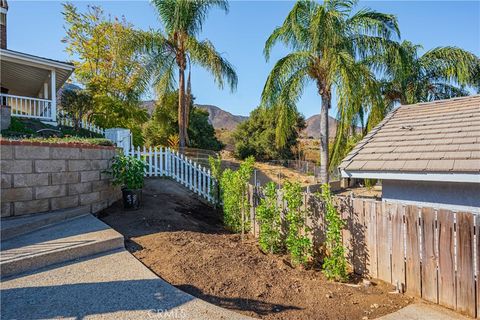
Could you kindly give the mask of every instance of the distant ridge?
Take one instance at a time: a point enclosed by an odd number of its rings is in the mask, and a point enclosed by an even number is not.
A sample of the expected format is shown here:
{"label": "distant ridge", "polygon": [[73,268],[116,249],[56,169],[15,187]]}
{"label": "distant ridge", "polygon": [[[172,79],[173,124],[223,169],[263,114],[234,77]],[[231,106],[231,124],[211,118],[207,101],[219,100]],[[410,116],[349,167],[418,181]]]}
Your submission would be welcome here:
{"label": "distant ridge", "polygon": [[[216,130],[221,130],[234,131],[239,124],[247,120],[248,116],[233,115],[233,114],[214,105],[209,105],[197,104],[194,106],[209,112],[209,121]],[[316,114],[306,119],[306,128],[301,133],[301,137],[319,139],[320,137],[320,115]],[[329,124],[329,135],[331,138],[335,137],[336,132],[339,121],[334,118],[329,116],[328,120]],[[151,116],[155,106],[155,100],[142,101],[142,107],[146,109]]]}
{"label": "distant ridge", "polygon": [[204,105],[196,104],[195,106],[208,112],[209,114],[209,121],[216,130],[222,129],[231,131],[235,130],[238,125],[248,119],[246,116],[234,115],[229,112],[225,111],[218,107],[213,105]]}

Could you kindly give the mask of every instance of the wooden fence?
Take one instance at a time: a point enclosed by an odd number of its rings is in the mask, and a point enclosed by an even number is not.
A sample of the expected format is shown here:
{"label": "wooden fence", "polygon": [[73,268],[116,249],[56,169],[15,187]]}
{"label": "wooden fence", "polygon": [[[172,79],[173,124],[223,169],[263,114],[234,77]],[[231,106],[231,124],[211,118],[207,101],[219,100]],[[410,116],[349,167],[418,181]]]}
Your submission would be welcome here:
{"label": "wooden fence", "polygon": [[[364,199],[345,197],[341,198],[337,197],[335,201],[338,209],[346,224],[343,234],[344,245],[347,249],[347,258],[355,273],[372,277],[388,282],[410,295],[451,308],[467,315],[480,318],[480,286],[477,279],[480,269],[480,243],[478,236],[480,229],[480,219],[470,212],[454,212],[447,210],[430,208]],[[324,240],[325,223],[322,202],[311,193],[304,193],[304,203],[308,211],[306,224],[312,231],[312,239],[315,248],[320,248]],[[251,206],[250,215],[253,234],[258,235],[259,226],[256,221],[255,209],[261,195],[254,187],[250,185],[249,196]],[[282,210],[286,207],[279,193],[279,205]]]}

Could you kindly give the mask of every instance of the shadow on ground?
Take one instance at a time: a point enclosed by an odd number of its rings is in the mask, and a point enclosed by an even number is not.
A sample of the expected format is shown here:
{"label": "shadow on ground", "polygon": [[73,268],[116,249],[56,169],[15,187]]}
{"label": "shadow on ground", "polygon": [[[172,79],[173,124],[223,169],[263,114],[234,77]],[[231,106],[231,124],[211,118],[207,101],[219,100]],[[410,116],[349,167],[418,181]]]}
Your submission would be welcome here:
{"label": "shadow on ground", "polygon": [[202,290],[194,286],[184,284],[186,285],[177,285],[176,287],[181,290],[201,299],[221,307],[232,310],[253,312],[260,316],[265,316],[273,313],[277,313],[289,310],[300,310],[303,309],[295,306],[269,303],[263,301],[252,299],[235,297],[237,298],[232,298],[220,297],[203,293]]}
{"label": "shadow on ground", "polygon": [[145,316],[150,313],[154,319],[155,313],[165,312],[191,301],[194,298],[157,279],[142,280],[116,281],[93,283],[83,283],[63,285],[41,286],[6,289],[1,290],[1,298],[2,319],[20,319],[19,315],[24,319],[69,318],[82,319],[88,316],[119,312],[118,319],[122,319],[122,312],[131,311],[145,311]]}

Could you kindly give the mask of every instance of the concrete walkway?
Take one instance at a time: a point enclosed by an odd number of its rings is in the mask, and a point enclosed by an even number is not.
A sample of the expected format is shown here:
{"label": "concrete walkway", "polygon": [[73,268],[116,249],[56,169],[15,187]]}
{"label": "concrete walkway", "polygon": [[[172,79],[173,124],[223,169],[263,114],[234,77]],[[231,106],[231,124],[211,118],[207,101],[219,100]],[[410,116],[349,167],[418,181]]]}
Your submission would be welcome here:
{"label": "concrete walkway", "polygon": [[51,266],[18,276],[2,279],[1,294],[1,319],[51,319],[55,318],[70,319],[229,319],[252,319],[205,302],[181,291],[159,278],[124,249],[58,265]]}
{"label": "concrete walkway", "polygon": [[471,320],[471,318],[465,317],[451,310],[441,307],[437,305],[424,303],[417,303],[408,306],[396,312],[386,315],[377,319],[382,320]]}

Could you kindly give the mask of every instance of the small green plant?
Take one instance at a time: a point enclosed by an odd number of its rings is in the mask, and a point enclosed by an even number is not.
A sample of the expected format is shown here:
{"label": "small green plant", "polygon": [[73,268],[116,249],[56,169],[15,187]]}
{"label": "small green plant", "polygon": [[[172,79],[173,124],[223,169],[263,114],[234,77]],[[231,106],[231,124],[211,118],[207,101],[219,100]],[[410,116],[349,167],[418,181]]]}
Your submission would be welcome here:
{"label": "small green plant", "polygon": [[112,176],[114,185],[118,185],[124,188],[133,190],[142,188],[144,181],[144,175],[146,167],[145,162],[134,157],[130,156],[119,155],[113,158],[112,164],[110,170],[108,171]]}
{"label": "small green plant", "polygon": [[276,253],[282,250],[283,246],[281,230],[281,220],[280,211],[277,206],[277,190],[275,182],[269,182],[264,189],[265,197],[260,200],[260,204],[257,206],[256,211],[257,217],[260,224],[259,243],[260,246],[263,251],[272,253]]}
{"label": "small green plant", "polygon": [[246,214],[248,212],[250,207],[247,195],[247,188],[248,182],[253,172],[254,164],[254,157],[249,157],[243,162],[242,162],[238,170],[234,171],[227,169],[222,173],[220,181],[221,198],[223,202],[224,222],[226,226],[235,232],[242,232],[242,234],[250,229],[250,224]]}
{"label": "small green plant", "polygon": [[300,264],[305,266],[312,259],[312,244],[307,235],[309,231],[305,224],[306,210],[302,209],[303,201],[303,196],[301,186],[298,182],[294,182],[286,181],[282,189],[284,198],[287,204],[287,212],[285,217],[287,222],[286,245],[287,250],[290,254],[292,263],[296,265]]}
{"label": "small green plant", "polygon": [[365,187],[369,189],[372,189],[377,183],[377,179],[364,179]]}
{"label": "small green plant", "polygon": [[321,187],[321,193],[320,195],[325,205],[326,235],[326,239],[325,243],[326,247],[326,256],[323,262],[323,272],[329,280],[340,281],[346,281],[348,276],[347,271],[347,263],[345,255],[345,249],[343,246],[341,233],[344,226],[344,222],[341,218],[336,208],[333,203],[329,185],[324,183]]}

